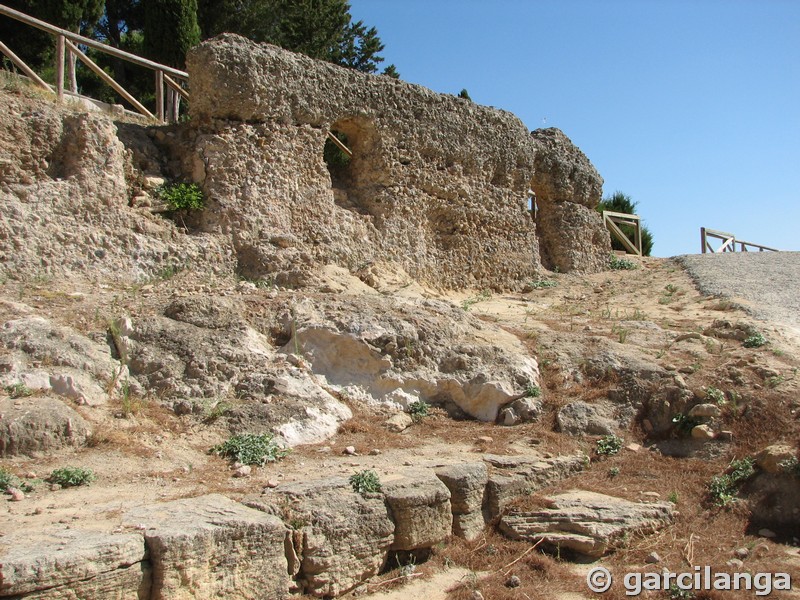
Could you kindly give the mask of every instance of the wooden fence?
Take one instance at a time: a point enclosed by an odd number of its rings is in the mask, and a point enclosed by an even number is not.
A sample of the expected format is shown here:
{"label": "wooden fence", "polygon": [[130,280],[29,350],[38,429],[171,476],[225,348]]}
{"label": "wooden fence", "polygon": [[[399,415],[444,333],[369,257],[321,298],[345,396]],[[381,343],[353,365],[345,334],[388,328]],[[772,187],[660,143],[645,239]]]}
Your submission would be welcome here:
{"label": "wooden fence", "polygon": [[[777,249],[759,244],[736,239],[734,234],[701,227],[701,253],[713,253],[736,252],[736,246],[739,245],[741,252],[749,252],[748,247],[757,248],[759,252],[766,251],[780,251]],[[723,242],[718,248],[714,249],[708,239],[717,239]]]}
{"label": "wooden fence", "polygon": [[[614,237],[623,245],[628,253],[642,256],[641,218],[637,215],[628,214],[609,211],[603,211],[602,215],[604,224],[611,234]],[[634,232],[634,239],[632,240],[626,235],[620,227],[620,225],[626,225],[632,227]]]}
{"label": "wooden fence", "polygon": [[[0,4],[0,14],[49,33],[55,38],[56,55],[55,64],[56,82],[54,87],[45,82],[6,45],[0,40],[0,50],[18,68],[38,86],[55,93],[61,101],[65,95],[64,82],[64,72],[65,60],[70,61],[74,57],[82,62],[142,115],[163,122],[177,121],[180,98],[189,101],[189,95],[186,89],[188,85],[188,73],[138,56],[55,26]],[[151,112],[83,52],[79,46],[84,46],[148,69],[154,71],[155,89],[155,115]],[[73,95],[78,95],[76,90],[71,90]]]}

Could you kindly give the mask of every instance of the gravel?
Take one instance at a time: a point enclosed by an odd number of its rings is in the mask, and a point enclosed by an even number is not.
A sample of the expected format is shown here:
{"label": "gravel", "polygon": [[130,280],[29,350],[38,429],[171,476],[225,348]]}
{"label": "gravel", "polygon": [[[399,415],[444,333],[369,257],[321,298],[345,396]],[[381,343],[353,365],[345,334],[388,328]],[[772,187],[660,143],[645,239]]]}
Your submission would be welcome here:
{"label": "gravel", "polygon": [[800,252],[747,252],[735,253],[684,255],[676,258],[686,269],[704,294],[731,299],[754,316],[778,326],[792,329],[794,334],[800,334]]}

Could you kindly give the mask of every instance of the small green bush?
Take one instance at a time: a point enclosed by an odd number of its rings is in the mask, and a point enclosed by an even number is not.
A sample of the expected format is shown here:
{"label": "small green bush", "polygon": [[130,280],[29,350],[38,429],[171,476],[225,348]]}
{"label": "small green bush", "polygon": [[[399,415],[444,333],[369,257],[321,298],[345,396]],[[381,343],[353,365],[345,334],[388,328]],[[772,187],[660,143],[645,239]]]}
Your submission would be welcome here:
{"label": "small green bush", "polygon": [[598,455],[602,455],[609,456],[617,454],[621,450],[624,440],[618,436],[612,434],[601,437],[596,443],[596,451]]}
{"label": "small green bush", "polygon": [[193,183],[191,184],[180,183],[178,184],[166,184],[160,187],[156,192],[159,199],[165,202],[171,210],[196,210],[203,209],[205,204],[202,192],[198,185]]}
{"label": "small green bush", "polygon": [[675,430],[679,437],[685,437],[690,435],[693,428],[701,423],[700,419],[693,417],[689,417],[687,414],[679,413],[672,418],[672,423],[674,424]]}
{"label": "small green bush", "polygon": [[717,388],[713,387],[708,387],[706,394],[706,399],[710,401],[714,402],[719,405],[725,404],[726,400],[725,393],[721,390]]}
{"label": "small green bush", "polygon": [[18,487],[18,478],[10,472],[4,468],[0,468],[0,492],[5,492],[6,489],[10,487]]}
{"label": "small green bush", "polygon": [[17,384],[10,385],[5,388],[11,399],[15,399],[19,398],[28,397],[32,395],[33,391],[27,387],[24,383],[15,383]]}
{"label": "small green bush", "polygon": [[48,478],[49,482],[61,485],[63,487],[71,487],[87,485],[97,478],[91,469],[80,467],[64,467],[53,471]]}
{"label": "small green bush", "polygon": [[530,287],[535,290],[550,288],[557,287],[557,282],[553,280],[542,279],[529,283]]}
{"label": "small green bush", "polygon": [[222,456],[247,465],[257,465],[262,466],[268,462],[274,462],[288,455],[290,451],[277,444],[274,440],[272,434],[266,433],[264,434],[244,434],[234,435],[228,440],[211,448],[212,453]]}
{"label": "small green bush", "polygon": [[628,259],[619,257],[614,254],[611,254],[609,262],[609,268],[612,270],[633,270],[637,269],[636,263]]}
{"label": "small green bush", "polygon": [[537,398],[541,396],[542,392],[540,386],[532,384],[529,384],[526,388],[525,392],[525,396],[532,398]]}
{"label": "small green bush", "polygon": [[429,415],[430,405],[424,401],[419,400],[413,402],[409,404],[408,409],[409,413],[414,421],[418,422],[425,418],[425,417]]}
{"label": "small green bush", "polygon": [[779,467],[786,473],[790,474],[796,477],[800,477],[800,462],[797,457],[793,457],[785,460],[779,463]]}
{"label": "small green bush", "polygon": [[737,493],[742,485],[751,477],[755,474],[755,461],[751,456],[746,458],[732,461],[726,473],[712,477],[711,481],[707,485],[709,499],[715,506],[726,506],[736,500]]}
{"label": "small green bush", "polygon": [[373,470],[365,470],[354,474],[348,479],[353,489],[353,491],[362,495],[370,493],[376,493],[381,491],[382,489],[378,476]]}
{"label": "small green bush", "polygon": [[743,346],[747,348],[756,348],[766,345],[767,341],[764,336],[760,333],[755,333],[747,337],[743,342]]}

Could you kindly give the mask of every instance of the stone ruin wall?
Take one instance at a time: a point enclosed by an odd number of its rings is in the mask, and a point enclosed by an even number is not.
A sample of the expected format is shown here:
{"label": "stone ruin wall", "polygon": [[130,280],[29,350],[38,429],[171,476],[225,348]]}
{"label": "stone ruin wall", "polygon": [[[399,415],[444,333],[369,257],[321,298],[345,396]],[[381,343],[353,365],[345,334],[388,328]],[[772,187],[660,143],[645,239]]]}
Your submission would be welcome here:
{"label": "stone ruin wall", "polygon": [[[558,130],[541,130],[531,135],[520,120],[512,114],[383,76],[366,75],[226,33],[195,48],[188,57],[192,99],[191,152],[182,165],[204,189],[208,203],[198,225],[204,232],[230,234],[241,276],[271,279],[282,285],[304,285],[315,263],[336,263],[357,272],[374,261],[394,261],[412,276],[431,285],[448,288],[516,288],[536,277],[544,267],[568,271],[595,271],[603,269],[611,244],[593,207],[600,199],[602,180],[586,157]],[[330,172],[322,156],[328,130],[344,132],[354,155],[347,168]],[[528,189],[535,190],[539,199],[538,227],[527,207]]]}

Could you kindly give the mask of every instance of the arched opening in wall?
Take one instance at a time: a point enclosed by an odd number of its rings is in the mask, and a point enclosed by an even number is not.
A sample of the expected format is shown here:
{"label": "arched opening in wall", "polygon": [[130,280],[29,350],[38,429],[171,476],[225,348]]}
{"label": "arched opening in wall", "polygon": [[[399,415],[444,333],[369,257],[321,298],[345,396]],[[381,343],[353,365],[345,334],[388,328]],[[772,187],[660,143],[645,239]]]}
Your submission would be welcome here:
{"label": "arched opening in wall", "polygon": [[374,192],[382,171],[375,160],[379,153],[379,137],[372,122],[364,118],[344,118],[335,122],[331,127],[323,148],[323,158],[330,175],[335,204],[361,214],[376,215]]}

